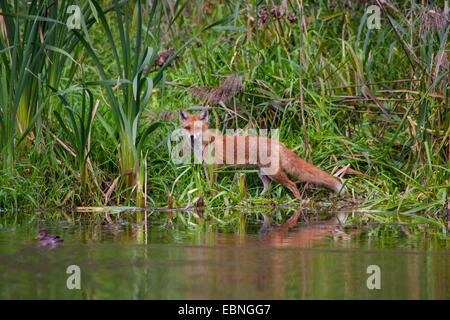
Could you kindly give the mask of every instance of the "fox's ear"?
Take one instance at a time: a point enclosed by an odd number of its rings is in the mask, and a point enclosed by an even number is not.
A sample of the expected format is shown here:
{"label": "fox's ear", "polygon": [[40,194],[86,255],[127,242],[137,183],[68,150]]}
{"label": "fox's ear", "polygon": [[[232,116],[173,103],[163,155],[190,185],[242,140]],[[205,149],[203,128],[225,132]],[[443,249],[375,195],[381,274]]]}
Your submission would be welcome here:
{"label": "fox's ear", "polygon": [[182,108],[180,108],[179,111],[179,118],[181,122],[183,122],[187,120],[188,119],[188,115],[187,111]]}
{"label": "fox's ear", "polygon": [[199,119],[204,122],[208,122],[209,120],[208,110],[205,108],[200,112],[199,117]]}

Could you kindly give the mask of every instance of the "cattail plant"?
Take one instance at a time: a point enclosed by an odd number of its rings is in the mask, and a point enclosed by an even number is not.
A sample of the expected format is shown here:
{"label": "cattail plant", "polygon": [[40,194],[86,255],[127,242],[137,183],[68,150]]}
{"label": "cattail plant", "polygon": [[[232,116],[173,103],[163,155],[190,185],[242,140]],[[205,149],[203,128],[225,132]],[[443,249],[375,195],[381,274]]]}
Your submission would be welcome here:
{"label": "cattail plant", "polygon": [[[1,125],[0,138],[0,145],[3,169],[12,169],[14,161],[15,149],[26,137],[33,141],[35,125],[40,123],[40,117],[53,92],[58,88],[63,71],[68,61],[75,66],[76,62],[71,53],[77,48],[78,40],[74,33],[68,32],[66,22],[68,18],[67,8],[71,3],[64,1],[35,0],[31,1],[12,1],[0,0],[0,58],[2,66],[0,70],[0,121]],[[87,2],[81,10],[84,18],[81,22],[85,34],[96,19],[90,17],[92,13]],[[70,84],[71,76],[69,75],[67,84]]]}
{"label": "cattail plant", "polygon": [[[124,185],[135,193],[136,203],[139,207],[144,205],[146,195],[144,195],[146,175],[143,171],[146,166],[146,158],[143,148],[145,139],[157,128],[157,122],[145,128],[141,121],[141,116],[143,111],[150,99],[154,86],[164,79],[164,71],[176,58],[183,49],[196,39],[196,35],[187,41],[177,50],[169,50],[170,56],[165,58],[163,63],[155,63],[156,59],[162,59],[162,55],[158,55],[160,43],[162,11],[157,0],[151,2],[151,10],[144,16],[141,1],[137,1],[133,18],[126,11],[126,7],[123,2],[114,1],[114,11],[115,15],[114,24],[118,31],[120,42],[114,42],[112,24],[107,19],[98,2],[93,0],[92,2],[98,12],[98,16],[111,49],[114,55],[114,60],[118,73],[111,77],[106,72],[100,56],[80,33],[75,32],[83,44],[86,51],[92,59],[101,77],[101,81],[94,83],[102,85],[106,93],[105,97],[109,103],[113,121],[113,125],[105,121],[101,121],[112,138],[118,137],[115,142],[118,147],[118,160]],[[229,16],[202,29],[204,31],[220,23],[230,20],[233,16]],[[149,67],[156,64],[163,64],[158,70]],[[132,26],[136,27],[136,33],[132,32]],[[175,12],[175,18],[179,16],[179,12]],[[116,91],[110,86],[116,86]],[[151,71],[156,74],[150,76]],[[183,10],[182,6],[177,10]]]}
{"label": "cattail plant", "polygon": [[[55,111],[55,115],[65,134],[69,140],[72,148],[75,152],[80,174],[81,190],[82,196],[86,197],[87,175],[87,162],[89,154],[89,139],[91,134],[92,122],[93,122],[96,110],[94,107],[94,97],[90,91],[86,89],[81,89],[82,91],[81,107],[78,111],[71,107],[64,97],[60,95],[60,97],[65,107],[65,110],[70,120],[69,126],[66,125],[58,111]],[[88,96],[88,106],[86,99],[86,93]]]}

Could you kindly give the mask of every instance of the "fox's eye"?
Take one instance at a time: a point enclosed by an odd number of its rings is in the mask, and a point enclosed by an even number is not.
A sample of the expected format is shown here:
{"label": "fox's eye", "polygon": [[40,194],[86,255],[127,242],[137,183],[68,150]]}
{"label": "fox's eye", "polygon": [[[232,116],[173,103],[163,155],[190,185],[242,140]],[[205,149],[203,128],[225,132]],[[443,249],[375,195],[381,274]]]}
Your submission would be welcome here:
{"label": "fox's eye", "polygon": [[185,126],[187,127],[183,127],[185,128],[183,129],[190,130],[190,126]]}

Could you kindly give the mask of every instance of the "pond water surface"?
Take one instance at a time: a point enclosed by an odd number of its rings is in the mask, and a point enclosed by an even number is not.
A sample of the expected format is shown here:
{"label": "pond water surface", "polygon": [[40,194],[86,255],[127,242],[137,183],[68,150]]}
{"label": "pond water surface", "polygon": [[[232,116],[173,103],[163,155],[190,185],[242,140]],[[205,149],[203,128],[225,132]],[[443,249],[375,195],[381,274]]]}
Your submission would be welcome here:
{"label": "pond water surface", "polygon": [[[0,232],[0,299],[450,299],[450,266],[449,241],[423,236],[418,238],[410,236],[399,227],[383,228],[381,233],[366,227],[341,227],[337,217],[305,223],[300,221],[298,213],[282,226],[248,225],[237,234],[218,231],[202,232],[179,226],[166,227],[160,224],[148,224],[147,229],[142,225],[119,223],[83,226],[60,223],[46,225],[41,220],[26,226],[4,224]],[[64,244],[57,247],[39,247],[33,238],[44,225],[51,233],[63,237]],[[80,267],[80,289],[68,289],[67,280],[72,275],[65,272],[71,264]],[[369,266],[379,268],[379,279],[376,273]]]}

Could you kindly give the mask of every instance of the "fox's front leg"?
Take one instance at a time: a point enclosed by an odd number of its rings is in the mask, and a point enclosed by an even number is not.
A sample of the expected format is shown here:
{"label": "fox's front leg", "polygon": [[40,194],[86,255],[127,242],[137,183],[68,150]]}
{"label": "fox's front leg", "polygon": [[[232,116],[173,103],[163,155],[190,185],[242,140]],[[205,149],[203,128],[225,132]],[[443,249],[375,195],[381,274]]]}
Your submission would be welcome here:
{"label": "fox's front leg", "polygon": [[281,171],[281,168],[277,173],[267,176],[271,179],[285,186],[286,187],[291,190],[291,191],[298,200],[302,200],[297,188],[294,182],[293,182],[287,177],[285,173]]}
{"label": "fox's front leg", "polygon": [[[210,176],[210,172],[207,164],[205,162],[204,165],[203,165],[207,181],[212,186]],[[218,167],[215,165],[212,166],[213,174],[213,180],[216,185],[218,180],[218,176],[217,171],[216,173]]]}
{"label": "fox's front leg", "polygon": [[[205,173],[209,187],[210,187],[211,195],[213,198],[216,194],[215,191],[213,187],[213,183],[211,181],[210,172],[208,167],[205,163],[204,166]],[[217,174],[215,166],[213,164],[212,169],[213,171],[212,176],[215,186],[217,186]]]}
{"label": "fox's front leg", "polygon": [[211,183],[210,179],[210,175],[208,167],[205,163],[203,166],[205,174],[208,184],[211,184],[210,181]]}

